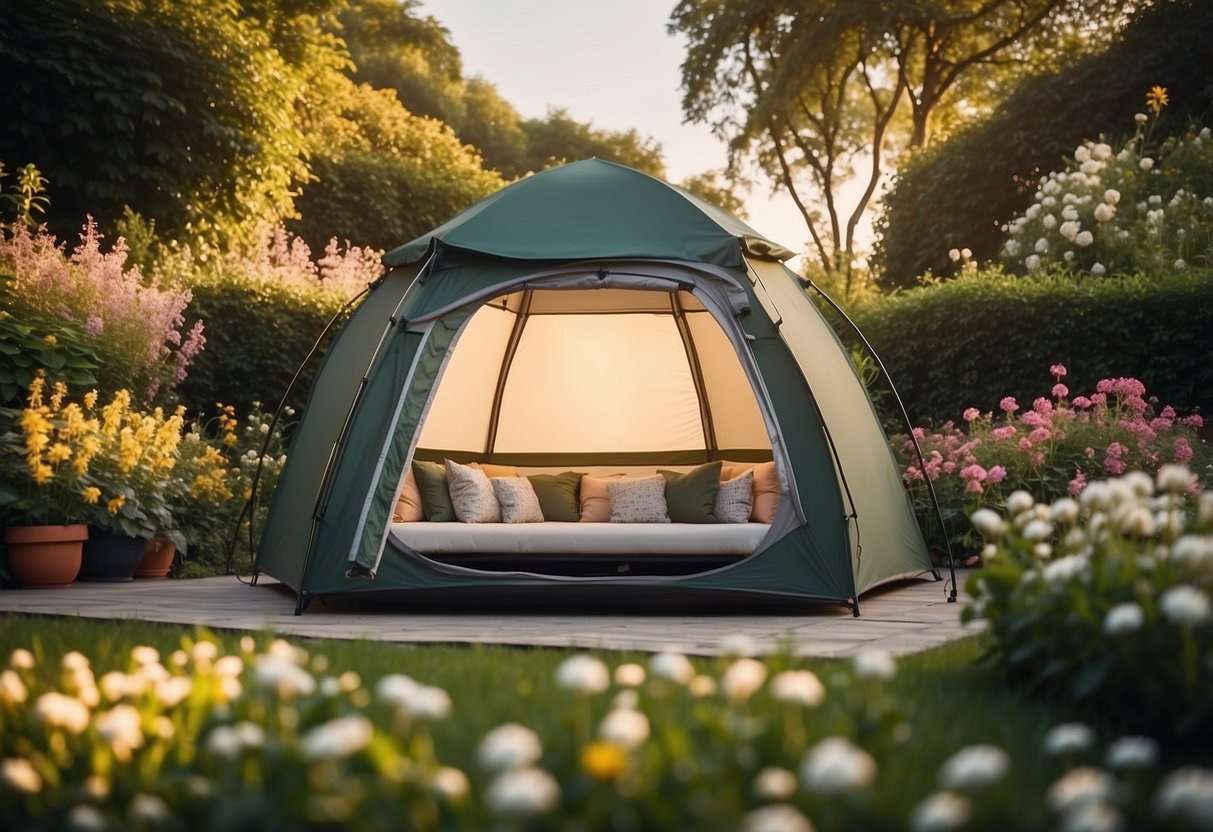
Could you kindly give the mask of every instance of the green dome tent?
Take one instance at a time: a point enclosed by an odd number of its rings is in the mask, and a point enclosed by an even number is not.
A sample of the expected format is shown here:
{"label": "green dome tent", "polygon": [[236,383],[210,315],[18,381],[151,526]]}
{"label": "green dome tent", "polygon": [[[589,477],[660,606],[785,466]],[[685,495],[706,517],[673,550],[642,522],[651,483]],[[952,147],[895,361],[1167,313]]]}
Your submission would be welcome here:
{"label": "green dome tent", "polygon": [[[782,260],[792,255],[740,221],[675,187],[623,166],[591,159],[545,171],[514,183],[383,258],[389,271],[371,290],[336,337],[318,373],[274,497],[252,571],[277,578],[298,592],[298,613],[315,597],[337,595],[410,599],[582,599],[641,601],[725,600],[844,603],[857,613],[859,593],[894,578],[935,573],[879,420],[842,344]],[[651,475],[656,468],[685,472],[726,460],[736,470],[765,463],[779,481],[769,517],[732,528],[681,523],[639,530],[643,544],[615,545],[631,531],[612,523],[472,524],[392,521],[412,463],[426,460],[515,466],[522,470],[584,472],[617,465]],[[740,533],[749,540],[724,555],[701,552]],[[435,533],[444,544],[431,551],[413,540]],[[593,533],[588,551],[578,537]]]}

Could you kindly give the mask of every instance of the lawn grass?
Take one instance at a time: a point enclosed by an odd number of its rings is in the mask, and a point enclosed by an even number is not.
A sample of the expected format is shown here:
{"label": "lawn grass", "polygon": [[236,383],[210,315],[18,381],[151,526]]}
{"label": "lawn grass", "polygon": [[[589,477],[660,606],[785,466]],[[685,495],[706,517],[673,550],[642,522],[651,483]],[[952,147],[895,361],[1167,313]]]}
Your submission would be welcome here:
{"label": "lawn grass", "polygon": [[[847,806],[835,819],[837,828],[902,828],[912,806],[938,789],[937,774],[941,763],[964,746],[991,743],[1004,749],[1012,760],[1007,778],[985,790],[974,804],[973,828],[1041,829],[1052,821],[1043,797],[1049,785],[1075,762],[1044,757],[1040,741],[1051,726],[1073,720],[1092,722],[1092,714],[1079,714],[1013,689],[978,662],[986,641],[979,635],[898,660],[894,679],[855,679],[850,660],[803,659],[781,654],[765,660],[771,674],[793,667],[813,670],[828,690],[826,701],[805,723],[809,733],[802,748],[834,734],[849,735],[863,746],[867,737],[880,765],[875,786],[858,812]],[[454,714],[432,726],[433,743],[444,763],[474,772],[476,746],[489,730],[506,722],[522,722],[543,737],[546,761],[577,759],[575,699],[555,682],[556,667],[577,650],[480,645],[412,645],[381,642],[291,638],[291,643],[304,647],[313,658],[326,657],[317,675],[357,671],[367,689],[387,673],[402,673],[450,692]],[[132,621],[7,615],[0,619],[0,658],[21,646],[34,652],[39,674],[51,685],[58,677],[58,659],[73,649],[91,658],[95,674],[129,667],[130,650],[137,645],[152,645],[166,657],[188,640],[206,637],[218,641],[223,652],[240,652],[240,638],[251,634],[263,651],[274,638],[272,633],[211,632],[189,627]],[[758,723],[782,719],[780,707],[764,690],[749,702],[746,717]],[[689,722],[695,703],[683,702],[683,713],[654,706],[649,713],[655,738],[668,723]],[[594,651],[610,668],[626,662],[649,663],[647,653]],[[730,659],[694,658],[697,671],[719,677]],[[611,693],[594,696],[590,704],[595,725],[611,708]],[[754,743],[754,754],[780,756],[770,739]],[[1097,742],[1088,762],[1098,764],[1103,742]],[[1117,735],[1100,730],[1105,743]],[[777,762],[795,769],[792,758]]]}

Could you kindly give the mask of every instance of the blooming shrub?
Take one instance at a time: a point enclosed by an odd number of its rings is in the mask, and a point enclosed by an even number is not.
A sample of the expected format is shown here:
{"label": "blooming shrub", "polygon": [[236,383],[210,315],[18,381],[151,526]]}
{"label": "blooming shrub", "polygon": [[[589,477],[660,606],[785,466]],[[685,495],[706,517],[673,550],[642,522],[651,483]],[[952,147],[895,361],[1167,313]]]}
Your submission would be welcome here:
{"label": "blooming shrub", "polygon": [[186,377],[191,363],[205,345],[202,321],[197,321],[186,331],[184,313],[192,295],[189,289],[174,288],[157,279],[147,279],[137,267],[127,268],[127,247],[119,238],[108,253],[101,250],[101,236],[91,218],[85,225],[78,244],[68,255],[51,235],[16,224],[0,236],[0,269],[15,275],[13,314],[19,317],[56,317],[80,324],[93,341],[99,364],[96,373],[100,387],[108,393],[129,387],[143,404],[150,404],[160,394],[169,392]]}
{"label": "blooming shrub", "polygon": [[989,658],[1013,683],[1059,695],[1130,730],[1177,736],[1213,729],[1213,621],[1209,604],[1213,585],[1213,492],[1198,492],[1197,479],[1186,466],[1164,465],[1155,478],[1137,470],[1117,479],[1089,483],[1078,495],[1039,503],[1022,490],[1007,499],[1006,518],[985,507],[973,513],[972,522],[988,542],[983,551],[983,568],[970,578],[969,591],[975,600],[965,609],[965,619],[984,618],[995,641]]}
{"label": "blooming shrub", "polygon": [[[306,828],[455,830],[494,829],[810,830],[825,829],[999,830],[1025,827],[1024,814],[1053,821],[1046,828],[1209,828],[1203,808],[1213,796],[1213,771],[1195,766],[1161,771],[1159,742],[1137,734],[1116,738],[1103,748],[1094,730],[1077,722],[1057,724],[1043,736],[1039,755],[1018,761],[992,742],[963,745],[938,762],[928,793],[904,795],[905,772],[888,763],[914,734],[911,724],[883,685],[898,671],[887,654],[866,654],[831,674],[828,688],[810,670],[785,668],[786,659],[761,660],[733,654],[701,672],[682,654],[666,652],[613,668],[594,655],[573,655],[557,666],[554,682],[567,693],[540,719],[522,698],[484,703],[482,691],[451,692],[394,671],[375,679],[332,670],[329,661],[285,640],[244,637],[230,653],[203,635],[167,654],[145,644],[101,658],[18,647],[0,672],[0,811],[14,828]],[[1015,767],[1047,770],[1050,778],[1042,795],[1010,795],[1004,783]],[[506,716],[483,731],[444,730],[446,723],[471,724],[486,707]],[[1097,811],[1104,825],[1080,825]],[[1048,809],[1025,812],[1024,801]]]}
{"label": "blooming shrub", "polygon": [[1165,102],[1165,91],[1155,88],[1148,113],[1136,115],[1136,133],[1117,148],[1103,141],[1080,144],[1063,169],[1042,177],[1032,205],[1004,228],[1010,234],[1002,250],[1003,261],[1013,267],[1033,272],[1055,263],[1064,263],[1097,276],[1121,273],[1163,271],[1213,267],[1213,152],[1213,133],[1206,127],[1152,146],[1149,130]]}
{"label": "blooming shrub", "polygon": [[[1080,492],[1088,480],[1118,475],[1131,468],[1153,472],[1170,462],[1191,465],[1205,482],[1213,479],[1213,453],[1197,435],[1204,422],[1200,414],[1180,415],[1170,406],[1161,407],[1147,398],[1144,384],[1133,378],[1111,378],[1100,380],[1091,394],[1073,396],[1064,381],[1068,370],[1060,363],[1050,367],[1054,382],[1048,396],[1038,396],[1030,406],[1021,405],[1014,397],[1002,397],[997,413],[970,407],[964,413],[966,429],[949,422],[934,431],[918,427],[913,432],[924,457],[921,465],[908,437],[894,439],[905,480],[911,487],[929,477],[951,524],[950,534],[971,546],[976,541],[963,518],[980,506],[1001,507],[1008,494],[1020,489],[1045,502]],[[925,488],[914,488],[922,528],[932,530],[936,526]]]}

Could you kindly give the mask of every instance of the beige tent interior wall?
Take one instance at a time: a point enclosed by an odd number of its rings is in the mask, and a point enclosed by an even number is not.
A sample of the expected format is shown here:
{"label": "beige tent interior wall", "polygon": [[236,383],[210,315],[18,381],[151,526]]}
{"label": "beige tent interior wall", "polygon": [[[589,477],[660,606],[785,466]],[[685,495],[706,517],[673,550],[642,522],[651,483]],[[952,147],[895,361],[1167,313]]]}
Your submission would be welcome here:
{"label": "beige tent interior wall", "polygon": [[[517,291],[482,307],[470,318],[449,360],[425,421],[417,447],[483,453],[594,453],[771,448],[768,430],[750,383],[730,341],[713,316],[690,293],[625,289]],[[495,403],[498,411],[495,437],[492,431]]]}

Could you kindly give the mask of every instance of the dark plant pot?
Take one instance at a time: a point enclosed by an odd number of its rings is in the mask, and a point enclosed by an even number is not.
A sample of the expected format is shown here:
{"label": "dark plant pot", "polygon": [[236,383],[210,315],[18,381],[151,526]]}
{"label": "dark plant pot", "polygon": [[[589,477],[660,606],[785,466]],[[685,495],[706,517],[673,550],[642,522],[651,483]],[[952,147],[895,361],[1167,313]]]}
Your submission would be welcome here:
{"label": "dark plant pot", "polygon": [[80,570],[82,561],[82,544],[89,535],[89,528],[83,524],[74,525],[18,526],[5,528],[4,538],[8,548],[8,570],[21,586],[31,588],[68,586],[75,580]]}
{"label": "dark plant pot", "polygon": [[144,557],[147,544],[147,539],[128,537],[90,526],[89,538],[84,545],[81,569],[77,579],[83,581],[121,582],[131,580],[134,572]]}

